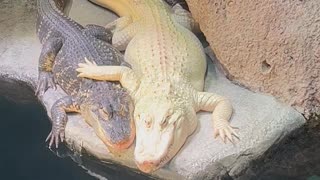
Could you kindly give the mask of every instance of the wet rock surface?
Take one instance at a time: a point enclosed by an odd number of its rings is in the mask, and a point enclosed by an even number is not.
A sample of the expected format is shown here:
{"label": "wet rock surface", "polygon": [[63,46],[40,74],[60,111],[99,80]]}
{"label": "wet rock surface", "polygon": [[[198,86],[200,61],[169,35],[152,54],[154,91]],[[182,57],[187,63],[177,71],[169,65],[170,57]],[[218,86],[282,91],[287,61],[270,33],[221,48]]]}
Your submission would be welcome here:
{"label": "wet rock surface", "polygon": [[[199,126],[194,135],[190,137],[185,145],[175,158],[166,166],[160,170],[152,174],[152,176],[167,179],[211,179],[215,177],[235,177],[246,169],[251,161],[259,157],[273,144],[283,138],[286,134],[304,124],[305,120],[298,112],[276,101],[273,97],[255,93],[235,85],[226,79],[214,66],[211,60],[208,58],[209,66],[206,81],[205,90],[218,93],[227,97],[232,101],[235,111],[230,124],[239,128],[240,140],[235,145],[229,144],[224,144],[219,140],[213,138],[213,130],[211,120],[211,114],[202,112],[198,114],[199,120]],[[15,79],[29,84],[34,90],[37,80],[37,69],[38,59],[41,48],[35,33],[35,10],[33,5],[28,10],[27,1],[23,3],[13,3],[13,1],[4,1],[8,4],[0,6],[1,19],[0,30],[0,76],[6,79]],[[67,143],[70,147],[79,152],[87,152],[99,159],[108,162],[112,162],[132,168],[136,169],[132,156],[133,147],[125,153],[117,154],[111,154],[104,145],[96,136],[88,125],[81,119],[79,115],[68,115],[69,121],[66,128]],[[92,23],[104,25],[116,18],[113,14],[107,12],[83,0],[74,1],[70,16],[82,24]],[[65,95],[61,88],[56,91],[50,89],[40,100],[48,111],[57,99]],[[207,49],[207,53],[214,59],[212,52]]]}

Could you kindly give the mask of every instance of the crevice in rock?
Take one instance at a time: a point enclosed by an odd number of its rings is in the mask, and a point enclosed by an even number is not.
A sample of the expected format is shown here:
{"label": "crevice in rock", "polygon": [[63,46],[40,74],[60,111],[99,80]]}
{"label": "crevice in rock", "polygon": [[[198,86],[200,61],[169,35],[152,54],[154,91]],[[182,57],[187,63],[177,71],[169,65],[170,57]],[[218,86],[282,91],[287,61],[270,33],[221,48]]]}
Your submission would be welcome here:
{"label": "crevice in rock", "polygon": [[263,74],[266,74],[270,72],[271,70],[271,65],[265,60],[264,60],[261,65],[261,70]]}

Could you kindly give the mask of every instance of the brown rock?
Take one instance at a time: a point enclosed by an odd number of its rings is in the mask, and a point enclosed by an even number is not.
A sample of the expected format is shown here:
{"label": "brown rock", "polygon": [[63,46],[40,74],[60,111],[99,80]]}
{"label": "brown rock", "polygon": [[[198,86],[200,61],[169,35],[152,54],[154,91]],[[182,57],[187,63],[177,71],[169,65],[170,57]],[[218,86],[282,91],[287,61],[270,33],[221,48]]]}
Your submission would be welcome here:
{"label": "brown rock", "polygon": [[291,105],[307,117],[312,113],[320,112],[320,0],[257,0],[253,1],[237,0],[212,0],[208,1],[200,0],[186,0],[194,17],[200,24],[200,26],[217,57],[224,68],[225,72],[230,79],[252,90],[268,93],[273,95],[282,101]]}

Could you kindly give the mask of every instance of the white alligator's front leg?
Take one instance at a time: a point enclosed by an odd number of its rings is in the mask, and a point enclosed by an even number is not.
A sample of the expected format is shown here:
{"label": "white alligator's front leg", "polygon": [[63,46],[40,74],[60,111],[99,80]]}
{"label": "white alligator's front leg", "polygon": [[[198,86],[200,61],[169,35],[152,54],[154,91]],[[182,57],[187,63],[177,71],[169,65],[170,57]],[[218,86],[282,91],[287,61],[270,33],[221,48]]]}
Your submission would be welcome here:
{"label": "white alligator's front leg", "polygon": [[231,117],[233,110],[232,106],[229,100],[223,97],[216,94],[205,92],[198,92],[197,97],[198,106],[198,110],[209,111],[213,112],[212,114],[214,130],[214,137],[220,136],[225,143],[226,138],[230,140],[229,141],[233,142],[232,134],[238,137],[238,136],[233,127],[231,127],[229,121]]}
{"label": "white alligator's front leg", "polygon": [[89,78],[97,80],[118,81],[120,82],[122,86],[132,93],[135,92],[138,87],[140,83],[140,81],[133,71],[133,70],[125,66],[98,66],[93,62],[88,61],[90,60],[85,59],[86,63],[79,63],[79,68],[75,71],[79,72],[78,77]]}

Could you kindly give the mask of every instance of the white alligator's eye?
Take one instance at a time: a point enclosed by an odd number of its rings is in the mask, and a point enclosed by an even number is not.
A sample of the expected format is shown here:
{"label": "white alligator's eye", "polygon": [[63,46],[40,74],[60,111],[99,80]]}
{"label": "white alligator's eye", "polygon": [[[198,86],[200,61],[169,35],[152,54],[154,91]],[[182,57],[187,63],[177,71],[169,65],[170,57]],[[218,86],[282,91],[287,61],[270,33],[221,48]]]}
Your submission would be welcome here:
{"label": "white alligator's eye", "polygon": [[167,117],[163,119],[160,123],[161,128],[162,128],[166,127],[168,123],[168,119],[170,118]]}
{"label": "white alligator's eye", "polygon": [[171,112],[170,114],[166,114],[168,115],[164,118],[162,120],[160,123],[161,128],[165,128],[168,124],[169,120],[171,119],[173,114]]}

